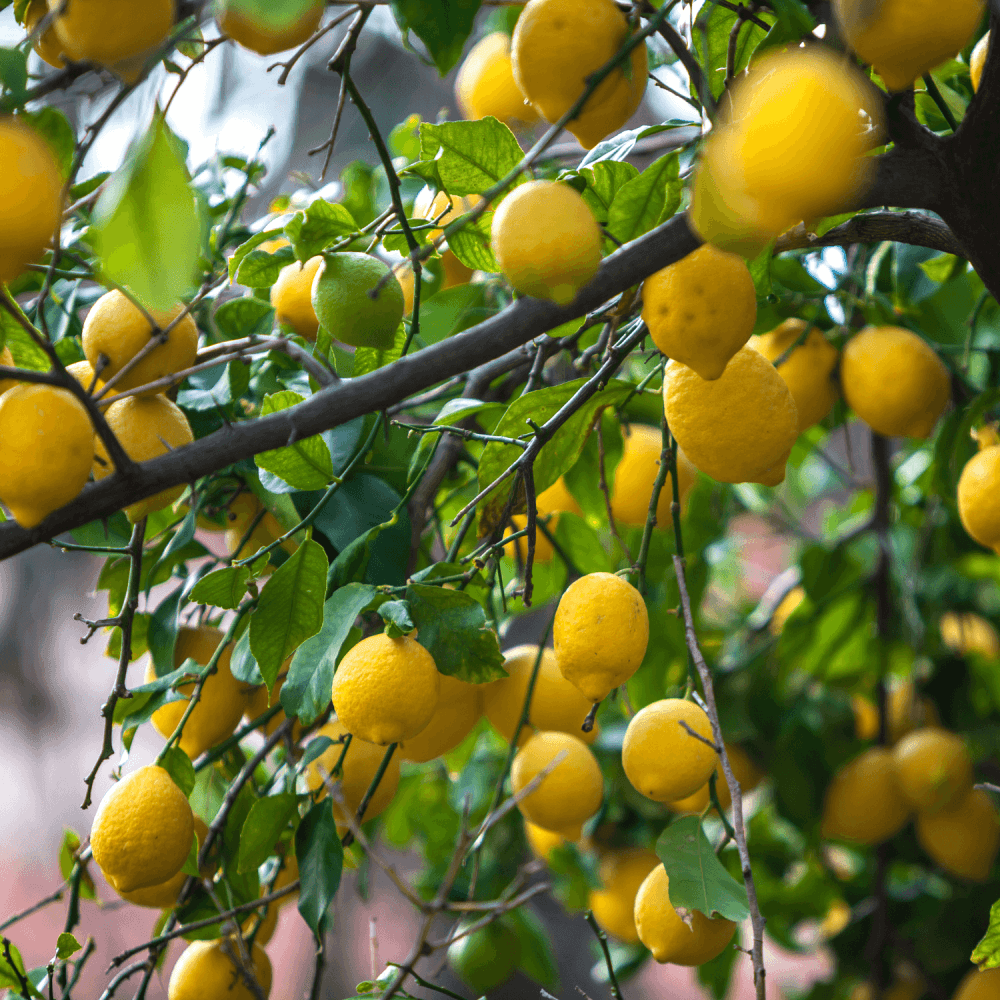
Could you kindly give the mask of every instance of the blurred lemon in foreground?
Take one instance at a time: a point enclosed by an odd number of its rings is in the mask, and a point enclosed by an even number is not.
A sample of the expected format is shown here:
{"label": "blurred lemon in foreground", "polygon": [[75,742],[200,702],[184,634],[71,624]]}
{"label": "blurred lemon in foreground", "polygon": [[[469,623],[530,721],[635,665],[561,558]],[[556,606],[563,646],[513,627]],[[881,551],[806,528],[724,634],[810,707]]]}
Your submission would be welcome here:
{"label": "blurred lemon in foreground", "polygon": [[223,0],[222,8],[217,17],[218,29],[245,48],[262,55],[270,55],[300,46],[310,38],[318,28],[325,8],[322,0],[304,0],[276,5],[263,0],[248,5],[244,2],[237,5]]}

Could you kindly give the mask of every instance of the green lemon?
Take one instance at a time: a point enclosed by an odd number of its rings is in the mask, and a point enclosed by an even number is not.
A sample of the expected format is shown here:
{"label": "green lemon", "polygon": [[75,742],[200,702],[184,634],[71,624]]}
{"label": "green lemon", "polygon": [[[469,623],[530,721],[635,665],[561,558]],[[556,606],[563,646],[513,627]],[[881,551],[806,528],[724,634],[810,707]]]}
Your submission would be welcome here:
{"label": "green lemon", "polygon": [[[362,253],[340,252],[325,255],[312,285],[312,303],[319,322],[336,340],[357,347],[370,347],[383,350],[391,348],[404,311],[404,297],[402,287],[387,264],[376,258]],[[388,276],[387,280],[379,287],[379,282]]]}
{"label": "green lemon", "polygon": [[480,997],[506,981],[516,969],[520,956],[520,943],[515,933],[505,924],[494,922],[473,933],[454,941],[448,949],[448,960],[455,973]]}

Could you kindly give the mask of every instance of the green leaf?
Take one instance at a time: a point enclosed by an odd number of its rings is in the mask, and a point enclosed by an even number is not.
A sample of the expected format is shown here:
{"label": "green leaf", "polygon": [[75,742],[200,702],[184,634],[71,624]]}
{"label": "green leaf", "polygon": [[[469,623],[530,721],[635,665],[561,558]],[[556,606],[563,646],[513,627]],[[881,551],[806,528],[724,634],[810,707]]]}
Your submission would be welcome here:
{"label": "green leaf", "polygon": [[[8,988],[12,990],[14,996],[19,997],[23,995],[22,983],[27,983],[27,989],[31,996],[40,1000],[42,996],[30,981],[27,976],[23,960],[17,947],[5,937],[3,937],[4,947],[0,949],[0,988]],[[6,959],[5,950],[9,950],[10,962]]]}
{"label": "green leaf", "polygon": [[342,647],[358,615],[375,599],[377,592],[373,586],[359,583],[349,583],[334,592],[324,605],[322,628],[315,636],[303,642],[293,657],[286,680],[281,690],[280,701],[288,715],[297,717],[306,725],[311,724],[330,704],[333,677]]}
{"label": "green leaf", "polygon": [[194,283],[201,246],[202,223],[199,217],[199,205],[192,190],[180,143],[157,111],[146,133],[131,148],[122,167],[112,175],[94,209],[94,224],[91,231],[104,274],[114,281],[130,288],[139,300],[151,308],[170,309]]}
{"label": "green leaf", "polygon": [[461,262],[468,267],[490,273],[498,273],[501,269],[491,249],[491,231],[493,212],[490,210],[449,237],[448,246]]}
{"label": "green leaf", "polygon": [[[258,467],[276,476],[297,490],[313,490],[325,488],[333,481],[333,467],[328,446],[321,435],[317,434],[281,448],[263,452],[255,456],[255,462]],[[290,389],[264,396],[261,412],[264,416],[287,409],[303,401],[304,397]]]}
{"label": "green leaf", "polygon": [[318,197],[305,211],[297,212],[285,226],[285,232],[291,243],[296,259],[303,263],[344,237],[357,233],[359,227],[345,205],[328,202]]}
{"label": "green leaf", "polygon": [[932,281],[943,283],[954,277],[956,272],[960,266],[964,266],[964,261],[952,254],[942,254],[928,260],[917,262],[920,268]]}
{"label": "green leaf", "polygon": [[608,160],[623,161],[632,151],[638,140],[678,128],[689,128],[694,130],[692,138],[696,138],[701,127],[695,122],[672,119],[666,122],[653,126],[645,126],[632,130],[622,131],[593,147],[579,163],[580,169]]}
{"label": "green leaf", "polygon": [[658,837],[655,850],[663,863],[669,879],[670,901],[674,907],[700,911],[709,918],[717,914],[738,923],[748,918],[750,914],[746,890],[743,884],[736,881],[719,861],[701,827],[700,819],[694,815],[676,820]]}
{"label": "green leaf", "polygon": [[496,632],[488,626],[483,607],[467,592],[426,585],[410,583],[405,596],[410,608],[410,617],[418,631],[416,638],[431,654],[440,672],[470,683],[482,683],[506,677]]}
{"label": "green leaf", "polygon": [[771,241],[755,258],[747,262],[748,269],[754,282],[755,290],[758,299],[762,299],[772,294],[771,265],[773,254],[774,241]]}
{"label": "green leaf", "polygon": [[[492,427],[496,422],[496,418],[507,409],[502,403],[485,402],[467,398],[458,398],[447,401],[438,415],[431,423],[436,426],[451,426],[477,415],[480,425]],[[412,482],[429,461],[441,439],[447,434],[423,433],[412,456],[408,471],[408,482]]]}
{"label": "green leaf", "polygon": [[193,765],[187,754],[176,745],[165,752],[158,765],[167,771],[186,797],[190,795],[195,785],[195,773]]}
{"label": "green leaf", "polygon": [[294,262],[295,258],[291,246],[287,245],[277,248],[271,252],[263,249],[257,249],[262,243],[279,238],[283,235],[283,230],[270,230],[254,235],[237,249],[229,260],[230,277],[236,282],[249,288],[267,288],[274,284],[282,268]]}
{"label": "green leaf", "polygon": [[639,176],[638,170],[632,164],[609,160],[599,162],[588,168],[583,168],[579,172],[587,181],[587,185],[582,192],[582,196],[600,225],[607,225],[610,208],[618,191],[627,184]]}
{"label": "green leaf", "polygon": [[57,958],[65,960],[81,949],[82,945],[78,941],[72,933],[64,932],[58,935],[56,952]]}
{"label": "green leaf", "polygon": [[20,116],[30,123],[32,127],[48,141],[64,178],[68,178],[75,151],[75,133],[66,115],[59,109],[52,107],[43,107],[36,111],[25,112]]}
{"label": "green leaf", "polygon": [[679,206],[682,184],[679,175],[679,158],[677,153],[671,153],[658,158],[638,176],[627,182],[618,190],[610,207],[607,226],[610,232],[622,243],[630,242],[658,225],[674,214]]}
{"label": "green leaf", "polygon": [[[44,351],[35,342],[18,321],[5,310],[0,310],[0,350],[4,346],[10,349],[15,366],[36,371],[48,371],[51,366],[50,360]],[[16,309],[25,322],[29,322],[17,302],[11,299],[11,307]]]}
{"label": "green leaf", "polygon": [[482,0],[392,0],[390,5],[397,24],[405,40],[410,30],[424,43],[440,74],[444,76],[461,58],[464,45],[472,28]]}
{"label": "green leaf", "polygon": [[315,804],[302,820],[297,831],[295,840],[301,886],[298,901],[298,910],[308,925],[318,934],[320,926],[339,886],[343,867],[343,850],[329,802],[323,801]]}
{"label": "green leaf", "polygon": [[406,601],[396,600],[382,603],[377,610],[386,625],[386,634],[393,638],[398,638],[403,635],[409,634],[416,626],[411,617],[409,607]]}
{"label": "green leaf", "polygon": [[274,321],[274,310],[269,303],[253,296],[243,296],[223,303],[214,313],[214,321],[221,334],[227,339],[238,339],[253,335],[266,335],[272,330]]}
{"label": "green leaf", "polygon": [[392,347],[384,350],[370,347],[360,347],[355,350],[353,376],[357,377],[373,372],[397,360],[401,357],[406,338],[406,332],[405,325],[401,322],[395,333]]}
{"label": "green leaf", "polygon": [[492,116],[474,121],[445,122],[440,124],[421,123],[419,129],[422,158],[435,161],[442,186],[450,195],[457,196],[483,193],[518,165],[523,157],[523,152],[512,131]]}
{"label": "green leaf", "polygon": [[553,521],[549,521],[548,528],[564,551],[569,554],[577,570],[583,574],[598,572],[611,572],[614,568],[597,532],[584,518],[572,513],[564,512],[559,514],[553,532]]}
{"label": "green leaf", "polygon": [[230,610],[235,609],[246,594],[248,581],[251,573],[249,566],[232,566],[209,573],[198,582],[190,593],[189,598],[194,604],[205,604]]}
{"label": "green leaf", "polygon": [[[696,56],[705,73],[713,96],[718,98],[725,88],[727,59],[732,29],[739,18],[739,14],[724,7],[713,5],[709,8],[703,7],[692,32]],[[733,69],[737,73],[746,67],[754,50],[768,32],[753,22],[743,22],[739,32]],[[757,16],[766,21],[774,15],[761,11]]]}
{"label": "green leaf", "polygon": [[282,662],[294,652],[304,640],[316,634],[323,625],[323,609],[328,561],[325,551],[319,543],[310,539],[305,541],[273,574],[262,590],[258,606],[251,616],[249,629],[250,647],[268,687],[273,686]]}
{"label": "green leaf", "polygon": [[258,799],[252,806],[243,825],[239,845],[238,871],[242,873],[257,869],[273,852],[278,839],[296,813],[300,797],[289,792]]}
{"label": "green leaf", "polygon": [[558,964],[550,935],[544,923],[528,907],[522,906],[505,914],[503,919],[516,935],[520,946],[518,968],[526,975],[541,986],[549,990],[559,990],[559,975]]}
{"label": "green leaf", "polygon": [[996,901],[991,907],[989,924],[986,933],[976,946],[971,956],[971,961],[977,964],[982,972],[987,969],[1000,967],[1000,901]]}
{"label": "green leaf", "polygon": [[256,660],[250,650],[250,633],[248,627],[235,643],[231,656],[230,665],[231,673],[236,680],[253,685],[259,685],[264,683],[263,677],[260,672]]}
{"label": "green leaf", "polygon": [[148,625],[147,636],[150,651],[156,673],[160,676],[174,670],[174,656],[178,627],[177,615],[183,591],[183,587],[178,587],[161,602],[154,611]]}
{"label": "green leaf", "polygon": [[2,110],[9,110],[24,103],[26,93],[28,76],[27,67],[27,52],[17,48],[0,48],[0,85],[9,92],[4,98]]}

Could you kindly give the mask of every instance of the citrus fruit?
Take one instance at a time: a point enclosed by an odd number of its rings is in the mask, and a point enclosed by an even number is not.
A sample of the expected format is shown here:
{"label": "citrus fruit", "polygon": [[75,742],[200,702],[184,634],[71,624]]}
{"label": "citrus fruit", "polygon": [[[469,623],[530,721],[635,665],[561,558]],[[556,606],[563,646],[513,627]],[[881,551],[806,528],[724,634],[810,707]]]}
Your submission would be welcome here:
{"label": "citrus fruit", "polygon": [[642,316],[657,347],[663,354],[691,368],[705,380],[715,380],[721,376],[729,360],[747,341],[753,331],[757,315],[755,286],[747,266],[741,257],[718,249],[710,244],[704,244],[680,260],[654,273],[644,281]]}
{"label": "citrus fruit", "polygon": [[[513,34],[511,53],[513,74],[516,85],[544,119],[551,123],[557,122],[583,95],[589,77],[604,66],[622,47],[631,32],[626,18],[611,0],[530,0],[519,17]],[[647,82],[648,64],[645,45],[640,43],[632,50],[627,67],[619,66],[601,81],[580,112],[566,127],[586,149],[590,149],[607,136],[620,129],[637,110],[642,100]]]}
{"label": "citrus fruit", "polygon": [[[591,745],[597,737],[600,729],[597,723],[589,734],[582,731],[581,727],[593,704],[562,674],[554,650],[547,648],[543,652],[533,692],[527,724],[522,728],[518,742],[522,747],[531,735],[532,729],[567,732]],[[510,744],[522,713],[529,683],[538,654],[538,645],[522,645],[506,651],[504,664],[508,677],[486,684],[483,689],[483,705],[486,716],[496,731]]]}
{"label": "citrus fruit", "polygon": [[[261,918],[260,911],[256,911],[242,924],[244,936],[248,934],[259,924],[254,941],[265,946],[272,937],[276,928],[281,909],[290,902],[294,902],[298,895],[297,891],[288,894],[269,904],[265,913]],[[286,856],[284,862],[270,888],[262,880],[261,895],[266,895],[280,890],[299,878],[297,859],[293,856]]]}
{"label": "citrus fruit", "polygon": [[553,731],[542,731],[531,736],[515,756],[511,770],[511,785],[515,794],[519,794],[538,774],[561,754],[566,755],[542,780],[538,787],[518,802],[518,807],[526,820],[544,829],[560,833],[568,840],[579,839],[581,825],[599,809],[603,798],[604,784],[600,768],[591,750],[577,736]]}
{"label": "citrus fruit", "polygon": [[982,971],[975,969],[968,972],[960,983],[954,995],[953,1000],[995,1000],[1000,994],[1000,968],[993,968]]}
{"label": "citrus fruit", "polygon": [[978,91],[982,75],[988,54],[990,37],[989,30],[979,41],[974,48],[970,56],[969,64],[971,81],[974,92]]}
{"label": "citrus fruit", "polygon": [[219,30],[243,47],[261,55],[270,55],[300,46],[310,38],[318,28],[322,18],[324,7],[322,0],[299,0],[295,3],[276,6],[266,0],[256,0],[248,5],[244,0],[238,5],[223,1],[217,20]]}
{"label": "citrus fruit", "polygon": [[93,368],[88,361],[84,359],[73,363],[66,366],[66,371],[85,389],[92,393],[96,393],[102,388],[104,384],[103,380],[99,379],[95,380]]}
{"label": "citrus fruit", "polygon": [[[838,397],[834,374],[839,355],[837,350],[818,329],[812,328],[803,340],[776,369],[788,387],[798,411],[798,428],[800,433],[824,419],[832,409]],[[770,332],[751,339],[750,344],[769,361],[775,362],[802,337],[809,325],[801,319],[792,318],[786,320]]]}
{"label": "citrus fruit", "polygon": [[560,670],[565,678],[573,684],[592,702],[599,702],[613,689],[625,683],[640,666],[645,655],[649,636],[648,614],[642,595],[624,579],[609,573],[595,572],[577,579],[566,589],[558,605],[553,624],[554,647]]}
{"label": "citrus fruit", "polygon": [[[195,439],[183,411],[163,395],[125,397],[112,404],[105,412],[106,421],[129,457],[140,463],[160,456],[191,443]],[[185,484],[179,484],[125,507],[125,513],[131,522],[136,523],[149,514],[170,506],[184,492]],[[114,466],[100,438],[95,436],[93,470],[95,479],[100,480],[114,472]]]}
{"label": "citrus fruit", "polygon": [[709,918],[697,910],[689,912],[690,927],[671,903],[669,895],[669,878],[662,864],[654,868],[642,883],[635,898],[634,919],[639,939],[652,953],[657,962],[693,966],[701,965],[718,956],[734,936],[737,924],[722,917]]}
{"label": "citrus fruit", "polygon": [[[362,253],[344,252],[324,255],[324,261],[317,272],[312,287],[312,303],[319,322],[338,341],[356,347],[371,347],[384,350],[393,347],[396,331],[402,319],[404,306],[403,290],[388,265],[376,258]],[[374,298],[375,288],[386,279]]]}
{"label": "citrus fruit", "polygon": [[957,487],[957,505],[962,525],[971,538],[985,547],[1000,551],[1000,440],[991,428],[981,428],[977,435],[980,449],[964,466]]}
{"label": "citrus fruit", "polygon": [[[562,512],[570,512],[581,516],[582,512],[577,502],[566,486],[561,476],[554,484],[536,496],[536,518],[547,518],[546,526],[550,533],[554,534],[558,525],[558,514]],[[550,561],[555,551],[552,544],[541,530],[536,530],[534,561],[542,563]],[[522,536],[515,541],[522,562],[526,561],[528,546],[526,537]],[[527,515],[514,515],[512,519],[514,531],[523,530],[527,525]]]}
{"label": "citrus fruit", "polygon": [[[907,680],[892,685],[888,692],[888,743],[892,745],[915,728],[936,723],[937,713],[933,703],[927,698],[919,698],[911,681]],[[879,734],[880,718],[877,706],[866,695],[854,694],[851,699],[855,722],[855,730],[858,739],[869,740],[877,739]]]}
{"label": "citrus fruit", "polygon": [[[8,347],[4,347],[0,355],[0,364],[10,367],[16,367],[14,359]],[[10,378],[0,379],[0,395],[17,385],[21,383],[16,379]]]}
{"label": "citrus fruit", "polygon": [[[230,668],[231,647],[227,647],[220,656],[214,673],[207,678],[198,701],[186,722],[178,745],[192,759],[231,736],[239,722],[246,702],[246,685],[233,677]],[[208,626],[191,627],[178,630],[174,653],[174,669],[179,668],[189,657],[203,667],[207,665],[223,637],[219,630]],[[158,733],[166,739],[171,736],[187,708],[196,682],[190,681],[176,688],[185,698],[167,703],[155,711],[151,721]],[[157,677],[152,660],[147,663],[145,682],[149,683]]]}
{"label": "citrus fruit", "polygon": [[311,342],[316,340],[319,323],[312,301],[312,286],[323,259],[320,254],[303,263],[297,261],[282,268],[270,292],[270,301],[275,310],[276,320],[292,327],[296,334]]}
{"label": "citrus fruit", "polygon": [[[135,905],[151,908],[162,909],[172,908],[176,905],[178,896],[188,877],[183,871],[180,871],[170,879],[156,885],[119,893],[123,899]],[[192,818],[199,845],[203,844],[208,832],[208,828],[202,819],[196,815]],[[203,877],[210,877],[214,866],[206,865],[202,872]]]}
{"label": "citrus fruit", "polygon": [[833,0],[832,6],[844,38],[852,49],[880,75],[890,91],[903,91],[922,75],[959,52],[971,38],[983,17],[986,0],[956,0],[948,6],[948,18],[941,19],[939,6],[932,0],[884,0],[876,4],[860,0]]}
{"label": "citrus fruit", "polygon": [[[83,325],[82,345],[87,359],[105,382],[110,382],[150,341],[152,328],[140,309],[117,289],[106,293],[94,303]],[[120,393],[161,379],[192,366],[196,359],[198,343],[198,328],[189,313],[170,330],[165,343],[159,343],[114,383],[113,390]],[[168,311],[146,310],[161,329],[165,330],[183,308],[179,305]],[[145,395],[166,391],[161,388],[146,390]],[[108,361],[102,366],[100,360],[103,355]]]}
{"label": "citrus fruit", "polygon": [[520,957],[520,943],[516,934],[504,923],[496,921],[452,942],[448,949],[448,961],[457,976],[479,996],[483,996],[505,982],[514,972]]}
{"label": "citrus fruit", "polygon": [[401,759],[417,762],[425,762],[439,757],[459,745],[471,731],[482,714],[481,686],[465,682],[447,675],[439,675],[440,687],[437,705],[428,723],[418,734],[403,741],[399,748]]}
{"label": "citrus fruit", "polygon": [[602,888],[590,890],[588,905],[600,927],[609,934],[626,943],[638,942],[634,913],[636,897],[640,887],[648,875],[661,862],[653,851],[641,847],[608,852],[600,859],[599,872]]}
{"label": "citrus fruit", "polygon": [[[274,515],[265,509],[260,517],[263,507],[261,501],[252,493],[245,492],[237,495],[231,502],[226,511],[227,526],[225,536],[226,547],[232,556],[241,559],[247,558],[284,535],[285,531]],[[290,553],[294,552],[298,546],[294,539],[288,538],[279,547]],[[264,572],[267,573],[273,570],[269,557],[269,564]],[[247,533],[256,520],[256,524],[248,537]]]}
{"label": "citrus fruit", "polygon": [[946,646],[961,655],[976,653],[990,659],[996,659],[1000,654],[1000,636],[990,622],[978,615],[970,612],[946,612],[941,618],[939,625],[942,640]]}
{"label": "citrus fruit", "polygon": [[[739,746],[725,743],[732,771],[744,794],[748,793],[759,784],[764,774]],[[701,814],[708,808],[711,801],[709,783],[707,782],[696,791],[681,799],[668,802],[668,808],[681,815]],[[715,768],[717,797],[723,810],[728,810],[732,803],[731,794],[720,761]]]}
{"label": "citrus fruit", "polygon": [[864,844],[877,844],[892,838],[901,830],[910,817],[911,808],[898,783],[891,753],[883,747],[872,747],[838,770],[826,792],[823,811],[822,832],[824,837],[849,840]]}
{"label": "citrus fruit", "polygon": [[94,452],[94,431],[85,407],[67,390],[41,384],[22,384],[9,389],[0,396],[0,497],[20,526],[29,528],[39,524],[48,514],[73,500],[81,491],[89,478]]}
{"label": "citrus fruit", "polygon": [[429,722],[437,708],[440,691],[440,675],[431,654],[413,638],[406,636],[395,638],[382,634],[363,639],[350,649],[338,665],[332,685],[332,700],[339,719],[352,734],[379,745],[401,742],[417,735]]}
{"label": "citrus fruit", "polygon": [[985,881],[989,878],[1000,844],[1000,823],[995,806],[985,790],[973,789],[949,808],[933,813],[920,812],[917,816],[916,825],[917,838],[924,851],[941,867],[952,874],[973,881]]}
{"label": "citrus fruit", "polygon": [[168,1000],[258,1000],[261,994],[266,1000],[271,990],[272,972],[270,960],[261,945],[254,942],[251,962],[240,949],[246,947],[232,938],[213,940],[191,941],[180,955],[171,973],[168,986]]}
{"label": "citrus fruit", "polygon": [[707,382],[685,365],[672,361],[666,366],[663,387],[664,405],[668,423],[679,445],[696,468],[720,482],[756,482],[775,487],[783,480],[785,465],[798,434],[798,417],[794,401],[786,384],[768,361],[751,348],[744,346],[733,356],[721,377]]}
{"label": "citrus fruit", "polygon": [[[342,764],[342,773],[339,777],[331,774],[345,748],[337,741],[347,736],[348,731],[342,723],[335,720],[318,729],[315,735],[329,737],[335,743],[305,768],[307,786],[312,790],[323,788],[325,783],[323,774],[332,775],[331,780],[339,784],[345,807],[351,815],[355,815],[385,756],[386,749],[353,735]],[[400,779],[400,756],[394,752],[381,780],[367,806],[361,822],[365,822],[379,815],[394,798]],[[331,806],[341,836],[348,828],[348,824],[340,806],[334,801]]]}
{"label": "citrus fruit", "polygon": [[14,119],[7,117],[0,120],[0,174],[4,179],[4,195],[0,209],[0,230],[4,233],[0,245],[0,284],[11,282],[25,270],[26,265],[38,261],[58,229],[61,221],[63,180],[58,165],[46,140],[31,129]]}
{"label": "citrus fruit", "polygon": [[[695,792],[707,782],[718,761],[718,756],[711,745],[713,738],[711,723],[704,710],[691,701],[675,698],[656,701],[640,710],[628,723],[622,748],[622,764],[626,775],[636,790],[655,801],[668,802],[681,799]],[[710,743],[691,735],[684,725]]]}
{"label": "citrus fruit", "polygon": [[533,853],[542,860],[548,861],[553,850],[567,842],[565,837],[558,832],[546,830],[526,820],[524,824],[525,836],[529,846]]}
{"label": "citrus fruit", "polygon": [[469,51],[458,72],[455,83],[455,96],[462,115],[466,120],[477,120],[491,115],[510,127],[533,124],[539,118],[536,109],[527,102],[514,79],[511,56],[511,37],[504,32],[493,32],[483,38]]}
{"label": "citrus fruit", "polygon": [[247,937],[256,930],[254,941],[261,946],[267,945],[275,932],[280,912],[276,904],[270,904],[262,916],[258,910],[243,922],[242,929],[243,936]]}
{"label": "citrus fruit", "polygon": [[[443,227],[455,221],[475,206],[481,199],[480,195],[450,196],[445,191],[437,191],[426,185],[418,194],[413,204],[413,219],[439,223]],[[440,259],[442,276],[439,291],[469,282],[474,274],[473,269],[465,265],[445,243],[440,246],[441,255]],[[404,284],[404,295],[406,299],[406,314],[412,310],[414,276],[411,268],[406,268],[399,278],[404,283],[404,275],[408,276],[409,294]],[[430,239],[435,240],[443,233],[443,228],[434,228],[427,233]]]}
{"label": "citrus fruit", "polygon": [[601,262],[601,232],[596,220],[581,195],[568,185],[546,180],[535,180],[521,185],[507,195],[496,210],[491,227],[491,247],[503,274],[514,288],[526,295],[549,299],[561,305],[568,305],[597,272]]}
{"label": "citrus fruit", "polygon": [[[62,45],[51,23],[46,30],[34,43],[34,50],[44,62],[56,68],[62,68],[65,64],[61,57]],[[48,13],[48,6],[45,0],[31,0],[25,15],[25,26],[29,34],[33,33],[37,24]]]}
{"label": "citrus fruit", "polygon": [[892,756],[897,782],[903,795],[914,809],[930,813],[949,807],[965,796],[972,787],[973,779],[972,764],[963,740],[957,735],[939,728],[924,728],[904,736],[893,748]]}
{"label": "citrus fruit", "polygon": [[[641,424],[633,424],[623,430],[623,451],[615,470],[611,491],[611,512],[617,522],[633,526],[645,526],[654,483],[658,474],[662,449],[662,436],[660,428]],[[682,511],[686,505],[686,498],[697,477],[697,470],[679,449],[677,454],[678,490]],[[671,506],[673,501],[672,484],[669,471],[659,495],[656,511],[656,527],[667,528],[672,524]]]}
{"label": "citrus fruit", "polygon": [[194,817],[187,798],[166,770],[156,765],[146,765],[125,776],[104,795],[95,814],[91,831],[91,846],[94,858],[108,882],[120,893],[158,885],[172,878],[181,870],[190,853],[194,831]]}

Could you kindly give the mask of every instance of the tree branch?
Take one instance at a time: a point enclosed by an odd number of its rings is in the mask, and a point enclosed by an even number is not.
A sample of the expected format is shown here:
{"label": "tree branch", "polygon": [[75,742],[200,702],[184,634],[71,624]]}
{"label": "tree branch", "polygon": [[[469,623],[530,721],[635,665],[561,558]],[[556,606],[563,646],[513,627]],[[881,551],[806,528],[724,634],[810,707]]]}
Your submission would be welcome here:
{"label": "tree branch", "polygon": [[803,226],[799,226],[785,234],[777,241],[773,252],[778,253],[788,250],[850,245],[858,243],[877,243],[885,240],[930,248],[965,257],[963,248],[949,227],[939,219],[917,212],[903,212],[875,212],[858,215],[820,236],[807,232]]}

